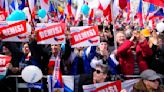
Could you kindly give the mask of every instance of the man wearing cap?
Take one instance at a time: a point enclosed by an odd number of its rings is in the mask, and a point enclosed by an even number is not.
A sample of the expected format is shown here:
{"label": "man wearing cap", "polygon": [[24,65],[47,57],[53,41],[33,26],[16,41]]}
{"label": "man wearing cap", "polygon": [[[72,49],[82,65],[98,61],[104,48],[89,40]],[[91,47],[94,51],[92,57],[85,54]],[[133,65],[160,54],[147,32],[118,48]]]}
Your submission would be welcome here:
{"label": "man wearing cap", "polygon": [[148,70],[143,71],[140,76],[141,76],[141,80],[133,86],[133,92],[164,92],[164,87],[163,89],[160,85],[160,78],[159,74],[158,76],[156,72],[150,69],[146,69]]}

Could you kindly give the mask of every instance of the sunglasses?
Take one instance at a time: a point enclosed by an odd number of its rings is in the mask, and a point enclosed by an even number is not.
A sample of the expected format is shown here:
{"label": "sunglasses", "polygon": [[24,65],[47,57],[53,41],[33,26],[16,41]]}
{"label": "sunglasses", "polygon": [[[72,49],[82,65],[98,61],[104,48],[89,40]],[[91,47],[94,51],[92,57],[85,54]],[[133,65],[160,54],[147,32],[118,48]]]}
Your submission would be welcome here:
{"label": "sunglasses", "polygon": [[96,74],[105,73],[103,72],[102,72],[99,70],[94,69],[94,72],[98,73]]}
{"label": "sunglasses", "polygon": [[160,79],[156,79],[154,80],[150,80],[148,81],[155,82],[157,81],[160,82]]}

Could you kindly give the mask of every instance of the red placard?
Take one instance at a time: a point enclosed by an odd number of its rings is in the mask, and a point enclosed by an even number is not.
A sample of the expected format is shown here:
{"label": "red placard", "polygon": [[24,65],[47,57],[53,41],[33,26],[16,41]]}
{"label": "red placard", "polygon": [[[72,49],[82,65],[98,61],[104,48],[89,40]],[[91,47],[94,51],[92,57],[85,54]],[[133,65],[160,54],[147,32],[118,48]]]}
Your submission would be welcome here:
{"label": "red placard", "polygon": [[0,27],[0,31],[2,38],[3,39],[4,39],[12,37],[17,36],[21,34],[26,33],[26,21],[19,21],[21,22],[17,22],[13,24],[6,26],[5,26],[1,28]]}
{"label": "red placard", "polygon": [[[57,24],[50,26],[48,26],[48,27],[37,30],[37,42],[38,42],[48,39],[56,37],[54,36],[59,36],[64,35],[65,24],[63,23],[59,23],[61,24]],[[56,40],[64,40],[64,37],[63,39],[61,38]]]}
{"label": "red placard", "polygon": [[4,67],[10,62],[11,58],[11,56],[1,55],[0,56],[0,68],[3,67]]}
{"label": "red placard", "polygon": [[71,40],[71,45],[74,45],[84,41],[90,40],[90,39],[95,37],[98,36],[98,27],[97,26],[93,26],[82,30],[79,31],[81,32],[75,32],[71,34],[72,39]]}
{"label": "red placard", "polygon": [[121,90],[121,81],[117,81],[100,87],[98,88],[96,88],[96,90],[92,92],[120,92]]}

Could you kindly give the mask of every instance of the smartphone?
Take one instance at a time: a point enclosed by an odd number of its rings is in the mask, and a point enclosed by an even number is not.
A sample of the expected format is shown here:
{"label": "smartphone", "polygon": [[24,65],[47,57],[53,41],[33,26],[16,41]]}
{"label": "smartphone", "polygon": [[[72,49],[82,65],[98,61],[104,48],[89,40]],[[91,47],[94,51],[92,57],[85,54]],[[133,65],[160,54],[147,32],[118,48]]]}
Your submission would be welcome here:
{"label": "smartphone", "polygon": [[134,35],[134,40],[132,41],[137,41],[137,37],[135,36]]}

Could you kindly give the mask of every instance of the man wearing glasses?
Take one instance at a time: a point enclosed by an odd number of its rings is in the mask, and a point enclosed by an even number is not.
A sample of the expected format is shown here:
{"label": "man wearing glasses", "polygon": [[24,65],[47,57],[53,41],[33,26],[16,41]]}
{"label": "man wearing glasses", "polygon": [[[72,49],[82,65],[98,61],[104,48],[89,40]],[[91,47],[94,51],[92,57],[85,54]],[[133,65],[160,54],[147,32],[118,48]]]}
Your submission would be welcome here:
{"label": "man wearing glasses", "polygon": [[163,89],[160,85],[160,76],[158,75],[157,74],[154,70],[146,69],[148,70],[143,71],[140,76],[141,76],[141,80],[133,86],[133,92],[164,92],[164,87]]}
{"label": "man wearing glasses", "polygon": [[107,81],[108,75],[107,76],[108,72],[108,66],[104,64],[97,64],[94,70],[93,75],[93,81],[94,85],[96,83],[101,83]]}
{"label": "man wearing glasses", "polygon": [[110,78],[108,76],[108,69],[109,69],[107,64],[99,63],[95,65],[93,73],[91,75],[85,74],[80,76],[78,84],[78,92],[83,92],[82,86],[85,85],[93,84],[98,83],[102,83],[108,81],[110,81]]}

